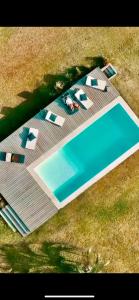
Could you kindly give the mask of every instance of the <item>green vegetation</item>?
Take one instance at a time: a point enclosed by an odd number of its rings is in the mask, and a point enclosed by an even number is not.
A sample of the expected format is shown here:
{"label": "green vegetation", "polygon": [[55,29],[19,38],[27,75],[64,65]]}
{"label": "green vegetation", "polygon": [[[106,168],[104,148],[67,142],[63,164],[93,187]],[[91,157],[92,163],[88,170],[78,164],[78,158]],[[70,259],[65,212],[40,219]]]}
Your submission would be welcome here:
{"label": "green vegetation", "polygon": [[27,245],[29,244],[23,242],[15,246],[9,245],[8,244],[0,247],[0,251],[5,260],[5,264],[4,266],[6,272],[19,273],[39,272],[44,273],[42,272],[61,273],[74,273],[78,272],[83,273],[92,273],[101,272],[110,262],[104,263],[100,256],[90,249],[79,249],[72,246],[68,246],[65,244],[54,244],[50,242],[44,242],[41,248],[39,250],[38,245],[33,244]]}
{"label": "green vegetation", "polygon": [[[138,50],[139,42],[139,28],[103,28],[0,28],[0,119],[0,141],[52,100],[81,76],[97,65],[102,66],[107,58],[118,70],[118,75],[113,79],[113,83],[137,115],[139,114],[139,91],[138,87],[139,77],[138,66],[139,54]],[[139,152],[135,154],[90,188],[32,234],[23,240],[18,233],[14,234],[0,218],[0,272],[80,272],[85,272],[86,256],[81,256],[79,262],[77,258],[81,249],[87,249],[91,247],[103,258],[102,262],[93,261],[91,272],[139,272],[139,263],[138,259],[139,253],[138,231],[139,227]],[[106,268],[103,267],[106,261],[110,261]]]}
{"label": "green vegetation", "polygon": [[111,207],[103,207],[101,208],[100,206],[95,215],[98,219],[99,220],[105,222],[111,222],[113,220],[118,219],[121,215],[121,217],[126,214],[127,214],[129,210],[130,211],[126,201],[118,200],[120,201],[118,201]]}

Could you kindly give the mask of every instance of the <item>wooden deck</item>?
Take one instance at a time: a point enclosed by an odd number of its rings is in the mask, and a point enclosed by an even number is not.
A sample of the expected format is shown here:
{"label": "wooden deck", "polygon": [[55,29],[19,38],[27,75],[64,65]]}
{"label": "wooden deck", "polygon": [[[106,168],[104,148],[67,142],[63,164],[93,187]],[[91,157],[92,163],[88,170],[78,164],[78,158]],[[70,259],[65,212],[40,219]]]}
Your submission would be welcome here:
{"label": "wooden deck", "polygon": [[[115,89],[111,83],[100,69],[98,68],[89,73],[95,78],[107,80],[108,86],[108,91],[104,92],[90,88],[84,85],[85,77],[84,77],[71,87],[71,91],[78,87],[82,88],[93,102],[94,104],[88,111],[82,108],[76,113],[72,115],[67,112],[67,109],[59,97],[46,107],[51,110],[51,111],[62,116],[66,119],[62,128],[43,120],[42,115],[42,111],[37,114],[12,134],[0,143],[0,151],[3,151],[24,154],[26,157],[25,164],[18,164],[2,162],[0,160],[0,192],[30,230],[32,232],[55,214],[58,210],[57,208],[45,192],[41,188],[33,178],[26,168],[42,155],[48,151],[65,137],[77,128],[84,122],[86,121],[93,115],[112,101],[119,95],[119,92]],[[24,127],[33,127],[39,129],[39,135],[37,145],[35,150],[29,150],[25,149],[21,146],[24,138]]]}

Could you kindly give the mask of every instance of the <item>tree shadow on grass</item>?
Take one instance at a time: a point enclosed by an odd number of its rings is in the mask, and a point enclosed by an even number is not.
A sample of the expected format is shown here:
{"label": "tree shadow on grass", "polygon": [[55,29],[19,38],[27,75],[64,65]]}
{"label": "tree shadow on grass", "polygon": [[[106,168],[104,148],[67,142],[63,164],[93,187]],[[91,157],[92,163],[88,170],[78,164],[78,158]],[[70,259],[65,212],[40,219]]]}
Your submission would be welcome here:
{"label": "tree shadow on grass", "polygon": [[97,56],[95,57],[87,57],[85,58],[88,62],[91,68],[95,68],[98,67],[102,68],[108,63],[107,59],[102,56]]}
{"label": "tree shadow on grass", "polygon": [[13,273],[19,272],[20,273],[37,272],[41,273],[42,272],[65,273],[71,273],[76,272],[76,267],[75,263],[67,259],[66,258],[66,254],[71,252],[73,253],[75,249],[74,247],[63,244],[58,243],[56,244],[49,242],[44,242],[40,251],[39,252],[31,250],[30,246],[26,243],[22,243],[17,245],[13,245],[7,244],[3,246],[0,247],[0,251],[1,250],[3,254],[2,255],[5,259],[8,265],[12,270]]}
{"label": "tree shadow on grass", "polygon": [[[62,73],[52,75],[48,74],[44,75],[43,79],[39,86],[31,92],[27,91],[23,91],[17,95],[21,97],[25,100],[15,108],[5,107],[2,108],[1,112],[4,116],[0,121],[0,141],[1,141],[21,126],[36,114],[39,118],[38,112],[44,108],[44,107],[50,103],[57,97],[71,87],[74,83],[85,75],[94,68],[98,66],[101,67],[105,64],[106,60],[100,56],[98,57],[86,57],[86,59],[89,63],[88,62],[88,67],[82,65],[78,66],[73,66],[67,69]],[[62,89],[56,87],[56,83],[60,80],[63,84]],[[64,106],[61,107],[65,109]]]}
{"label": "tree shadow on grass", "polygon": [[25,242],[20,243],[15,245],[7,244],[0,247],[0,253],[5,262],[4,265],[6,265],[6,269],[9,268],[9,272],[16,273],[96,273],[104,271],[104,267],[109,264],[109,260],[106,264],[101,258],[100,255],[95,252],[92,248],[79,248],[65,243],[61,243],[43,242],[42,246],[38,245],[29,244]]}

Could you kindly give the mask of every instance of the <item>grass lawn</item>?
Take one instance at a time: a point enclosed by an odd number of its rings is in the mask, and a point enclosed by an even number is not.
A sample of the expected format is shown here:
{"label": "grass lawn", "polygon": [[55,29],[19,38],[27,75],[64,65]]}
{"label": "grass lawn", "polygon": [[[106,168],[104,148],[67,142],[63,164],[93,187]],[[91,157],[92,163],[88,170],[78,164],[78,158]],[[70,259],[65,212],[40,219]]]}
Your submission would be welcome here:
{"label": "grass lawn", "polygon": [[[41,107],[51,100],[53,83],[58,79],[68,74],[77,66],[90,67],[94,59],[105,58],[113,64],[118,70],[118,75],[113,79],[113,83],[133,110],[139,117],[139,28],[134,27],[118,28],[107,27],[95,28],[21,28],[10,28],[0,28],[0,141],[4,138],[29,118]],[[76,247],[80,249],[90,247],[100,254],[104,262],[110,261],[104,272],[139,272],[139,155],[139,151],[87,190],[31,235],[24,239],[17,233],[13,233],[0,218],[0,272],[50,272],[53,266],[60,266],[54,268],[55,272],[71,272],[70,266],[67,262],[63,265],[61,254],[64,245],[66,259],[75,257],[69,247]],[[52,245],[58,244],[57,249]]]}

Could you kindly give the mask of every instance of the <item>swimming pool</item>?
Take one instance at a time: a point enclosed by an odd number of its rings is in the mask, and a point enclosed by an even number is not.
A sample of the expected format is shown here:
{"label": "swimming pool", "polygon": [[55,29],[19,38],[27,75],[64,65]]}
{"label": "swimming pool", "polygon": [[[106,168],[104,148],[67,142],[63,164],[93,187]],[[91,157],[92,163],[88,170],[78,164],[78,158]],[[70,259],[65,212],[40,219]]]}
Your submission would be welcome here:
{"label": "swimming pool", "polygon": [[[57,202],[61,205],[68,199],[73,198],[94,182],[103,176],[115,166],[125,159],[124,155],[131,149],[139,143],[139,128],[138,126],[120,103],[118,103],[84,129],[67,143],[66,143],[33,169],[54,196]],[[128,154],[128,156],[132,154]]]}

